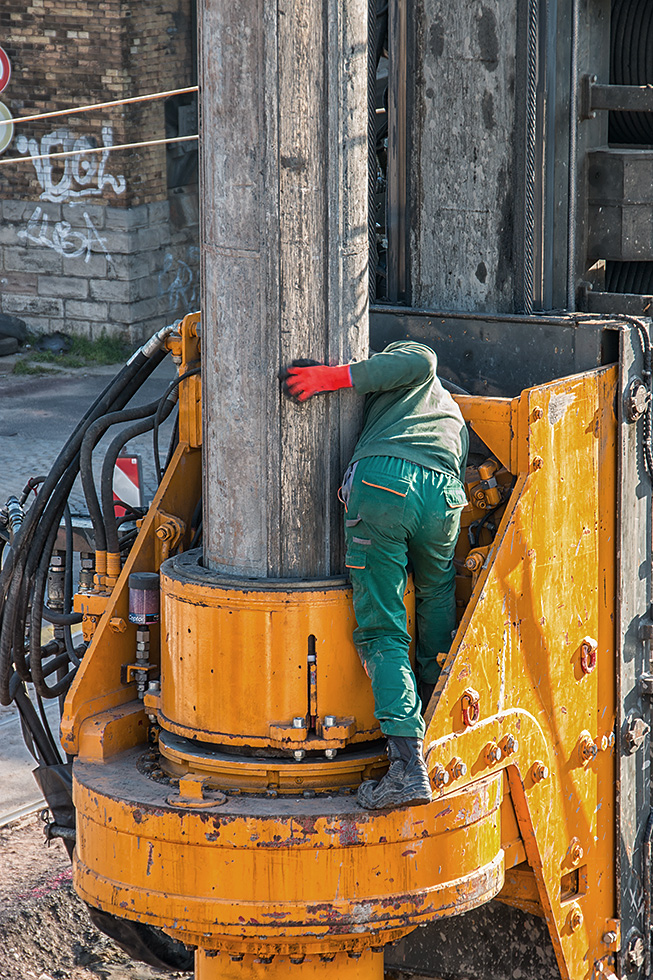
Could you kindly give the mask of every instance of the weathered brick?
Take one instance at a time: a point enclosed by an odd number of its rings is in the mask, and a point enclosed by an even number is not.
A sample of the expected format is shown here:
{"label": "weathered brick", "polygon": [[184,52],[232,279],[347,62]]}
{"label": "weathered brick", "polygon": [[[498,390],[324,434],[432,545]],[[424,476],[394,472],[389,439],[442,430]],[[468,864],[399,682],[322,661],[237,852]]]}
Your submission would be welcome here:
{"label": "weathered brick", "polygon": [[0,278],[0,295],[4,294],[17,293],[25,295],[36,295],[37,291],[38,277],[36,273],[14,273],[4,272]]}
{"label": "weathered brick", "polygon": [[147,320],[155,316],[164,314],[166,310],[166,305],[162,297],[156,297],[131,303],[110,303],[110,318],[131,324],[141,320]]}
{"label": "weathered brick", "polygon": [[3,312],[13,315],[25,316],[29,314],[44,316],[63,316],[63,300],[51,297],[42,297],[30,295],[10,294],[3,297]]}
{"label": "weathered brick", "polygon": [[91,204],[88,199],[82,198],[72,203],[63,204],[61,208],[62,215],[62,219],[69,222],[72,228],[87,228],[86,214],[96,229],[100,230],[104,228],[105,221],[106,207],[101,205]]}
{"label": "weathered brick", "polygon": [[86,256],[74,258],[65,256],[63,263],[63,271],[66,276],[82,276],[88,278],[106,277],[108,264],[106,256],[102,254],[90,254],[87,261]]}
{"label": "weathered brick", "polygon": [[14,247],[5,250],[4,259],[5,269],[9,271],[26,272],[60,273],[62,269],[62,256],[55,251],[42,246],[33,246],[35,247],[21,248]]}
{"label": "weathered brick", "polygon": [[29,331],[38,334],[47,334],[58,330],[62,330],[63,326],[63,320],[59,318],[44,317],[31,314],[25,314],[24,318]]}
{"label": "weathered brick", "polygon": [[121,303],[130,302],[132,298],[132,292],[131,288],[132,284],[131,280],[107,279],[94,279],[89,282],[91,299],[97,300],[117,302]]}
{"label": "weathered brick", "polygon": [[135,249],[138,251],[145,251],[153,249],[157,249],[168,244],[170,240],[170,231],[169,226],[157,225],[157,226],[141,229],[136,232],[134,236]]}
{"label": "weathered brick", "polygon": [[38,277],[38,293],[42,296],[48,296],[59,297],[65,299],[86,299],[89,294],[89,279],[80,277],[79,278],[59,276],[44,276],[42,275]]}
{"label": "weathered brick", "polygon": [[149,214],[147,205],[140,205],[129,209],[109,207],[106,208],[105,221],[105,228],[128,231],[149,225]]}
{"label": "weathered brick", "polygon": [[89,301],[80,301],[69,299],[65,301],[65,313],[67,317],[80,318],[86,318],[92,321],[98,319],[107,320],[108,308],[107,304],[103,302]]}

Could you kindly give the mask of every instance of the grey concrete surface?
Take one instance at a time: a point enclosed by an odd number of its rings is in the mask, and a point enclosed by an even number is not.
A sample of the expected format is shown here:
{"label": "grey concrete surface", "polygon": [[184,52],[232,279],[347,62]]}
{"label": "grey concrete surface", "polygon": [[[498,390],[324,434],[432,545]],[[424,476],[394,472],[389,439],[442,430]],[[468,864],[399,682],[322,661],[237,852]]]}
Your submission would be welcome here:
{"label": "grey concrete surface", "polygon": [[[19,495],[30,476],[46,475],[64,443],[96,396],[121,366],[86,368],[54,375],[18,377],[0,372],[0,508],[11,493]],[[40,794],[31,773],[36,764],[24,744],[16,707],[0,707],[0,820],[20,807],[39,800]],[[144,491],[148,502],[153,497],[156,487],[151,433],[133,440],[127,445],[127,452],[140,454],[142,459]],[[173,363],[167,358],[134,398],[134,404],[147,403],[160,395],[176,373]],[[72,513],[83,516],[87,514],[80,480],[77,480],[70,499]],[[100,443],[94,457],[94,472],[98,475],[107,444],[116,433],[114,429]],[[171,419],[161,429],[161,455],[165,458],[172,427]],[[58,725],[58,705],[52,702],[47,705],[47,713],[55,732]]]}

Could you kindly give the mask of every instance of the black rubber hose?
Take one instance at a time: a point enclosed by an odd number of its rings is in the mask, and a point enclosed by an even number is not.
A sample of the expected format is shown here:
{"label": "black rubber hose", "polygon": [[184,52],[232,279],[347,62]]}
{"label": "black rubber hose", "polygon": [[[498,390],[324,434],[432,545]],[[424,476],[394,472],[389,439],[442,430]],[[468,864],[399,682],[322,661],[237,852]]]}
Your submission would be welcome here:
{"label": "black rubber hose", "polygon": [[128,422],[151,415],[157,410],[159,399],[148,404],[110,413],[97,420],[88,427],[81,446],[80,457],[80,470],[84,493],[95,536],[95,546],[97,551],[106,551],[106,534],[102,512],[94,480],[92,464],[93,452],[97,444],[107,429],[113,425]]}
{"label": "black rubber hose", "polygon": [[[73,531],[72,518],[68,501],[64,508],[64,515],[66,539],[66,550],[64,580],[64,613],[69,615],[72,611],[73,593]],[[66,652],[72,664],[77,667],[81,662],[77,655],[73,642],[70,624],[64,623],[63,627],[65,647]],[[40,613],[43,619],[43,606]]]}
{"label": "black rubber hose", "polygon": [[11,700],[15,701],[23,723],[30,733],[33,739],[38,753],[37,760],[46,765],[56,765],[61,763],[62,759],[49,740],[43,725],[33,705],[30,700],[23,683],[18,676],[14,675],[10,686]]}
{"label": "black rubber hose", "polygon": [[24,612],[28,605],[35,554],[39,555],[48,535],[50,522],[59,524],[64,504],[75,480],[79,461],[78,453],[87,428],[97,417],[113,407],[122,408],[166,355],[165,350],[158,349],[149,358],[139,351],[109,384],[85,414],[80,424],[64,446],[30,509],[16,538],[11,553],[0,573],[0,615],[3,619],[0,634],[0,704],[10,704],[9,689],[13,659],[20,674],[26,673],[23,650]]}
{"label": "black rubber hose", "polygon": [[[165,350],[158,350],[149,358],[140,351],[124,366],[118,374],[106,387],[87,411],[59,454],[16,536],[10,556],[0,572],[0,615],[8,582],[12,577],[20,554],[25,546],[29,548],[36,524],[40,521],[50,497],[79,451],[88,425],[114,407],[119,408],[123,407],[131,396],[128,392],[133,382],[138,386],[132,390],[132,394],[144,381],[166,355]],[[0,648],[0,689],[2,689],[2,652]],[[114,405],[124,392],[126,399],[119,404]]]}
{"label": "black rubber hose", "polygon": [[41,618],[51,553],[59,530],[58,525],[52,524],[47,542],[36,571],[34,587],[30,609],[30,668],[31,678],[38,695],[47,698],[55,698],[66,692],[72,681],[76,667],[50,686],[46,679],[43,666],[43,649],[40,642]]}
{"label": "black rubber hose", "polygon": [[[113,496],[113,474],[118,456],[124,445],[132,439],[152,429],[155,421],[155,415],[133,424],[120,432],[111,443],[105,455],[102,469],[101,482],[101,493],[104,524],[106,530],[107,552],[115,554],[119,552],[119,541]],[[164,408],[161,420],[167,418],[176,403],[164,395]]]}
{"label": "black rubber hose", "polygon": [[188,370],[173,380],[169,385],[159,402],[154,421],[153,434],[153,450],[155,466],[155,472],[157,476],[157,484],[161,481],[163,474],[160,463],[158,432],[163,416],[164,407],[168,398],[172,394],[182,381],[201,372],[201,367]]}

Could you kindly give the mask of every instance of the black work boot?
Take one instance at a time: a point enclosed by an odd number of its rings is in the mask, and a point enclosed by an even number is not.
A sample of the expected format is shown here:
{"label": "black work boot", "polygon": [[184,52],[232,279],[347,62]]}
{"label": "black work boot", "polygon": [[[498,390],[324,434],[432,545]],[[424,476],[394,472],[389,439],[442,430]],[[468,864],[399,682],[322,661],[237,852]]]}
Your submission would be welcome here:
{"label": "black work boot", "polygon": [[370,780],[362,783],[357,792],[357,802],[366,809],[385,809],[403,806],[430,803],[432,798],[430,782],[422,752],[422,739],[399,736],[388,736],[387,753],[390,760],[389,770],[380,781]]}

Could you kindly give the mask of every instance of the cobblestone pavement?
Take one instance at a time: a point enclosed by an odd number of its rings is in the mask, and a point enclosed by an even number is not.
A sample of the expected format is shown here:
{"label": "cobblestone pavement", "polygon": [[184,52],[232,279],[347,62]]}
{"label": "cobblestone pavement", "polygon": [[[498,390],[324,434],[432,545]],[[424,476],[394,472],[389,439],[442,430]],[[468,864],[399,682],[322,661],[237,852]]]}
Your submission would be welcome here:
{"label": "cobblestone pavement", "polygon": [[[19,495],[30,476],[46,475],[64,443],[99,392],[120,369],[120,365],[79,369],[73,372],[52,374],[30,377],[0,374],[0,507],[11,492]],[[138,453],[142,456],[144,489],[148,502],[156,490],[152,450],[152,433],[133,439],[127,446],[127,453]],[[155,399],[175,375],[174,364],[167,358],[134,398],[134,404],[142,404]],[[70,497],[71,511],[79,515],[87,514],[79,478]],[[104,451],[117,430],[112,428],[99,444],[94,455],[94,471],[99,477]],[[168,421],[161,429],[161,453],[164,458],[173,422]]]}

